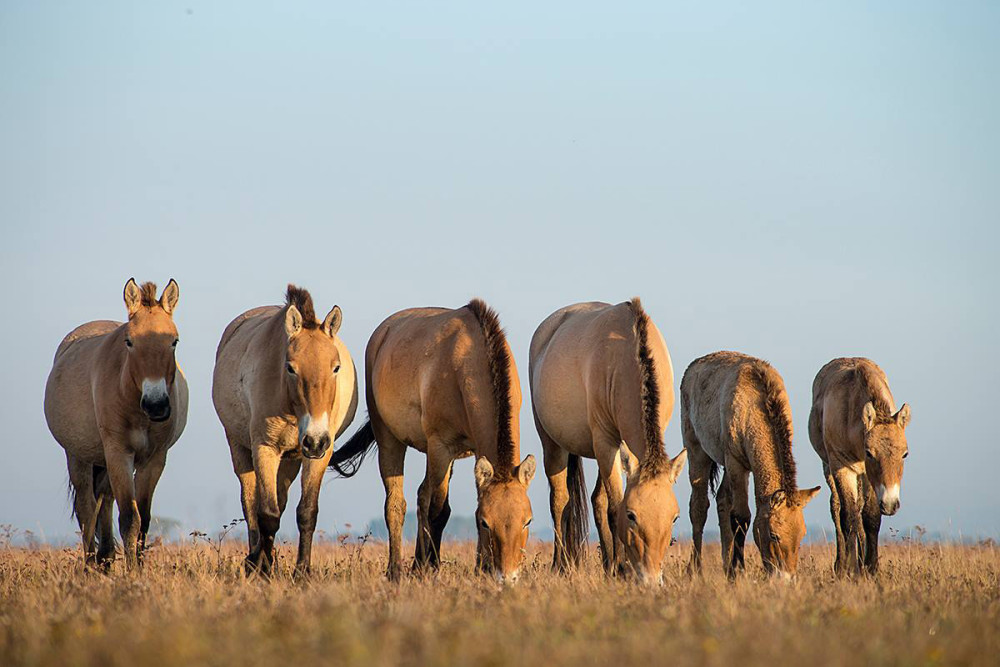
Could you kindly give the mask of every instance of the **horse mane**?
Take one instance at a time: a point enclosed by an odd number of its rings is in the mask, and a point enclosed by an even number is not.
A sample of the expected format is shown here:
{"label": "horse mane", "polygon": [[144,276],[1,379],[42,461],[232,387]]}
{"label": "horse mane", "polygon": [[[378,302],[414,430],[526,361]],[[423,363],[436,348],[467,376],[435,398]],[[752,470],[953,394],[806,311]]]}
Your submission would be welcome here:
{"label": "horse mane", "polygon": [[776,441],[776,451],[780,472],[782,489],[790,496],[797,488],[795,463],[792,452],[793,427],[790,407],[781,377],[771,365],[761,360],[755,360],[750,367],[751,375],[764,396],[764,413]]}
{"label": "horse mane", "polygon": [[308,290],[296,286],[290,283],[287,287],[286,296],[286,306],[295,306],[302,316],[302,325],[303,329],[315,329],[319,328],[319,324],[315,312],[312,298]]}
{"label": "horse mane", "polygon": [[500,323],[498,314],[481,299],[475,298],[465,306],[472,312],[479,324],[484,336],[490,376],[496,411],[497,433],[497,474],[510,475],[516,464],[512,432],[511,383],[510,379],[511,361],[506,342],[505,333]]}
{"label": "horse mane", "polygon": [[856,363],[854,367],[854,380],[860,384],[863,391],[869,398],[876,410],[876,422],[881,423],[888,423],[893,421],[893,409],[885,400],[880,385],[880,380],[866,363]]}
{"label": "horse mane", "polygon": [[155,283],[147,281],[142,284],[140,288],[141,297],[141,305],[147,307],[151,307],[159,305],[159,302],[157,298],[157,287]]}
{"label": "horse mane", "polygon": [[639,297],[635,297],[627,303],[634,317],[634,327],[636,343],[636,357],[640,374],[640,400],[642,428],[646,447],[646,453],[641,465],[641,469],[652,474],[658,474],[663,466],[669,463],[662,440],[662,434],[659,429],[660,389],[657,382],[655,364],[648,340],[650,319],[643,307]]}

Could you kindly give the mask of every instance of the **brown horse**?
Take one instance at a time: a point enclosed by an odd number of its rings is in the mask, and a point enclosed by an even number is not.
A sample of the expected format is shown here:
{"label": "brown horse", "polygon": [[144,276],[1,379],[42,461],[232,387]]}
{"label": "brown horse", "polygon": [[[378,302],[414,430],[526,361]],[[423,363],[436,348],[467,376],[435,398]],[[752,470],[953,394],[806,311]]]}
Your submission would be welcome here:
{"label": "brown horse", "polygon": [[835,568],[838,574],[858,573],[862,564],[869,573],[876,573],[878,565],[878,539],[882,515],[893,516],[900,507],[900,485],[908,447],[905,430],[911,418],[909,405],[904,404],[897,412],[886,375],[874,362],[864,358],[838,358],[828,363],[818,372],[813,385],[813,402],[809,423],[810,440],[823,462],[824,473],[831,492],[831,511],[837,534],[837,553]]}
{"label": "brown horse", "polygon": [[[86,563],[110,567],[115,555],[112,521],[112,501],[117,501],[126,567],[131,569],[141,562],[150,520],[153,493],[165,465],[167,450],[179,439],[187,421],[188,385],[174,358],[179,336],[172,317],[180,292],[172,278],[158,300],[153,282],[138,286],[132,278],[123,287],[128,316],[127,322],[93,321],[72,330],[59,345],[45,389],[44,410],[49,429],[66,452],[74,510],[81,531]],[[95,532],[100,541],[95,553]]]}
{"label": "brown horse", "polygon": [[312,542],[318,515],[318,498],[324,473],[331,458],[333,441],[350,425],[356,411],[358,391],[355,368],[349,352],[337,335],[342,319],[341,309],[335,305],[321,323],[317,319],[309,292],[289,284],[284,306],[264,306],[245,312],[230,323],[223,334],[217,352],[213,383],[213,402],[226,433],[235,472],[240,481],[242,506],[249,533],[249,552],[246,563],[247,574],[256,571],[269,576],[273,565],[274,540],[287,500],[289,486],[303,469],[302,492],[296,515],[299,537],[296,577],[309,574]]}
{"label": "brown horse", "polygon": [[744,541],[750,525],[748,478],[753,473],[756,508],[753,531],[766,570],[788,578],[796,572],[799,546],[806,532],[802,510],[821,488],[797,489],[795,464],[792,452],[792,424],[791,411],[783,380],[776,370],[764,361],[735,352],[717,352],[696,360],[687,368],[681,383],[682,435],[690,457],[689,473],[692,486],[690,509],[694,542],[690,568],[700,572],[703,531],[709,504],[708,489],[720,465],[725,469],[717,497],[724,569],[731,576],[744,567]]}
{"label": "brown horse", "polygon": [[401,311],[387,318],[372,334],[366,350],[366,397],[370,420],[335,454],[334,464],[362,457],[377,441],[379,466],[386,494],[385,519],[389,534],[389,578],[395,580],[402,574],[402,528],[406,507],[403,491],[403,464],[408,445],[427,455],[426,474],[418,494],[418,532],[414,568],[438,567],[442,534],[451,512],[448,499],[453,460],[476,455],[475,476],[478,494],[477,521],[479,525],[478,570],[492,571],[501,582],[516,580],[521,566],[532,514],[527,489],[536,469],[533,455],[518,463],[521,395],[516,366],[496,313],[478,298],[459,309],[420,308]]}
{"label": "brown horse", "polygon": [[[672,487],[688,456],[685,450],[672,460],[666,454],[663,437],[674,404],[672,364],[662,336],[637,299],[616,305],[595,302],[578,304],[559,309],[540,324],[531,341],[529,373],[534,419],[543,447],[545,471],[550,484],[550,503],[555,534],[553,566],[561,570],[580,561],[587,531],[586,496],[580,457],[597,459],[600,475],[592,499],[606,572],[611,573],[625,561],[645,583],[661,581],[662,562],[680,511]],[[627,474],[627,487],[623,495],[621,471],[623,463]]]}

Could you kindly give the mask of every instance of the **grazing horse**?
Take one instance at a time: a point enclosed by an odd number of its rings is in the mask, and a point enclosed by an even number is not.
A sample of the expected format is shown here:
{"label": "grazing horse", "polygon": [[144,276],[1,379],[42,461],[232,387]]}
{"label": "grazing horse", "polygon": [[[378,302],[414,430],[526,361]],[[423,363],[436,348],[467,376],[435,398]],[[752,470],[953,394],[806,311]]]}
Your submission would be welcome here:
{"label": "grazing horse", "polygon": [[831,512],[836,529],[837,553],[835,568],[838,574],[857,574],[862,566],[873,575],[878,568],[878,539],[882,515],[893,516],[900,506],[900,484],[908,448],[905,429],[910,420],[910,407],[906,404],[896,411],[886,375],[874,362],[864,358],[837,358],[823,366],[813,382],[813,401],[809,422],[810,439],[823,464],[825,477],[831,490]]}
{"label": "grazing horse", "polygon": [[453,461],[459,458],[476,455],[475,476],[478,496],[477,521],[479,529],[477,571],[492,571],[501,583],[516,580],[522,563],[532,515],[527,489],[536,469],[532,454],[518,464],[521,393],[516,367],[497,314],[477,298],[459,309],[431,308],[408,309],[390,316],[373,332],[366,350],[366,393],[369,421],[335,454],[333,465],[362,458],[377,442],[379,467],[386,494],[384,510],[389,536],[389,579],[398,580],[402,573],[402,528],[406,507],[403,491],[403,464],[408,446],[426,454],[426,473],[418,493],[418,530],[414,568],[439,567],[441,536],[450,515],[449,490]]}
{"label": "grazing horse", "polygon": [[[557,310],[540,324],[531,340],[529,372],[533,413],[544,454],[544,465],[550,488],[550,506],[555,534],[553,566],[560,571],[580,562],[587,533],[586,494],[580,457],[596,459],[600,474],[592,498],[605,570],[610,574],[627,561],[634,573],[646,583],[661,581],[662,563],[679,511],[672,486],[682,470],[687,454],[684,450],[672,460],[666,454],[663,437],[674,404],[672,363],[662,336],[637,299],[615,305],[595,302],[577,304]],[[623,495],[621,473],[624,464],[628,484]]]}
{"label": "grazing horse", "polygon": [[724,467],[724,475],[716,495],[722,544],[723,566],[730,577],[744,567],[744,542],[750,523],[748,476],[753,473],[756,509],[752,531],[766,570],[790,578],[796,572],[799,547],[806,531],[802,510],[821,488],[797,489],[795,464],[792,452],[792,417],[788,398],[781,375],[764,361],[735,352],[717,352],[695,360],[686,370],[681,383],[682,436],[690,457],[689,475],[692,486],[690,513],[693,530],[693,550],[689,568],[700,573],[703,530],[709,505],[708,486],[713,485],[719,466]]}
{"label": "grazing horse", "polygon": [[341,309],[335,305],[321,323],[317,320],[310,292],[289,284],[284,306],[266,306],[249,310],[232,321],[223,334],[217,350],[212,392],[214,405],[225,430],[234,469],[241,486],[241,499],[249,536],[249,553],[246,560],[246,571],[270,575],[274,557],[274,540],[287,500],[289,487],[302,468],[302,492],[296,515],[299,537],[298,554],[294,573],[297,578],[309,574],[312,542],[318,515],[318,498],[324,473],[331,458],[333,441],[350,425],[356,412],[358,391],[355,368],[347,348],[337,335],[342,319]]}
{"label": "grazing horse", "polygon": [[[81,530],[86,564],[109,568],[116,555],[112,524],[112,502],[116,500],[119,510],[119,526],[127,569],[140,565],[150,522],[153,492],[165,465],[167,450],[178,440],[187,422],[188,386],[174,356],[179,334],[172,318],[180,293],[176,282],[171,279],[158,300],[154,283],[139,285],[131,278],[123,289],[128,318],[125,323],[102,320],[81,325],[68,334],[59,345],[45,389],[44,410],[49,429],[66,452],[74,511]],[[95,554],[95,532],[100,543]]]}

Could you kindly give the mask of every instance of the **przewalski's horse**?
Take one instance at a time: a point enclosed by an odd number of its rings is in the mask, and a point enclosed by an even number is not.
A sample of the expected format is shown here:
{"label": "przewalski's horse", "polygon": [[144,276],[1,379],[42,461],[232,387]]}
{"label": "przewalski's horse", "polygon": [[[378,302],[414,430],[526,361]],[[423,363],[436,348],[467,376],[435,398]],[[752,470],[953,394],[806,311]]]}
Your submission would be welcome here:
{"label": "przewalski's horse", "polygon": [[717,352],[696,360],[687,368],[681,383],[682,432],[686,449],[690,452],[689,472],[692,489],[690,508],[694,542],[690,568],[700,572],[703,531],[709,505],[708,491],[720,465],[724,468],[724,475],[716,496],[722,542],[723,566],[730,577],[744,567],[744,541],[750,525],[748,478],[753,473],[756,509],[753,531],[766,571],[789,577],[796,572],[799,546],[806,532],[802,510],[821,488],[797,489],[795,461],[792,452],[792,415],[783,380],[776,370],[764,361],[735,352]]}
{"label": "przewalski's horse", "polygon": [[[684,450],[672,460],[666,454],[663,437],[674,403],[672,362],[662,336],[637,299],[616,305],[595,302],[578,304],[559,309],[540,324],[531,341],[529,372],[534,419],[543,447],[545,471],[549,481],[551,509],[555,533],[554,568],[563,569],[580,561],[587,533],[586,496],[580,457],[596,459],[600,473],[592,498],[605,569],[609,574],[626,561],[644,582],[661,581],[662,563],[679,510],[672,486],[682,470],[687,454]],[[627,473],[627,486],[623,495],[621,473],[623,464]]]}
{"label": "przewalski's horse", "polygon": [[287,501],[289,486],[303,468],[301,499],[296,514],[300,542],[294,575],[303,576],[309,573],[312,541],[318,514],[318,498],[323,477],[331,457],[334,441],[350,424],[356,412],[358,391],[355,367],[347,348],[337,335],[342,319],[341,309],[335,305],[321,323],[316,318],[312,298],[307,291],[289,284],[284,306],[266,306],[249,310],[229,323],[218,346],[213,382],[213,402],[226,434],[235,472],[240,481],[242,506],[249,534],[248,574],[256,570],[269,576],[273,565],[274,538]]}
{"label": "przewalski's horse", "polygon": [[[124,299],[128,315],[128,322],[94,321],[73,329],[59,344],[45,390],[44,410],[49,429],[66,452],[74,511],[81,530],[86,563],[110,567],[116,553],[112,524],[112,500],[118,503],[120,529],[126,565],[129,570],[140,563],[150,522],[153,492],[165,465],[167,450],[179,439],[187,421],[188,385],[174,358],[179,336],[172,317],[180,292],[172,278],[159,299],[154,284],[148,282],[139,287],[132,278],[124,286]],[[100,542],[95,554],[95,531]]]}
{"label": "przewalski's horse", "polygon": [[885,373],[873,362],[864,358],[839,358],[828,363],[818,373],[813,384],[813,402],[809,422],[810,439],[823,464],[825,477],[831,490],[831,513],[836,527],[837,553],[835,568],[838,573],[858,573],[862,564],[870,574],[876,572],[878,565],[878,538],[882,515],[894,515],[900,506],[900,485],[908,449],[905,428],[910,420],[910,407],[905,403],[897,412]]}
{"label": "przewalski's horse", "polygon": [[366,395],[369,420],[335,455],[334,464],[361,457],[377,442],[379,466],[386,494],[385,519],[389,534],[389,579],[397,580],[402,574],[402,527],[407,504],[403,495],[403,467],[407,446],[427,454],[426,474],[418,493],[418,532],[414,568],[438,567],[442,534],[450,514],[449,489],[453,460],[475,454],[475,478],[478,494],[477,520],[479,527],[478,571],[492,571],[501,582],[516,580],[522,563],[532,513],[527,489],[535,471],[535,458],[530,455],[518,463],[521,393],[516,366],[496,313],[477,298],[460,309],[420,308],[401,311],[387,318],[373,333],[366,349]]}

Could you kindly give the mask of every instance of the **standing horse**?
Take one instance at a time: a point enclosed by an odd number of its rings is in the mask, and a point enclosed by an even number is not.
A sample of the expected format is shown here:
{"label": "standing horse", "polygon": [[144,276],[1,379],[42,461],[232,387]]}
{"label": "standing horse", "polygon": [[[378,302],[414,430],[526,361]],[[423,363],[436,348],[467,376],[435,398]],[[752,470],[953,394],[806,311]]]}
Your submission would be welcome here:
{"label": "standing horse", "polygon": [[[165,465],[167,450],[179,439],[187,421],[188,385],[174,358],[178,335],[172,316],[180,295],[177,284],[172,278],[158,300],[154,283],[139,285],[131,278],[123,288],[128,317],[127,323],[100,320],[81,325],[68,334],[59,345],[45,389],[44,410],[49,429],[66,452],[74,510],[82,535],[86,563],[110,568],[115,555],[112,521],[112,500],[117,502],[126,565],[129,570],[141,563],[150,521],[153,492]],[[95,554],[95,532],[100,542]]]}
{"label": "standing horse", "polygon": [[389,579],[396,580],[402,575],[402,528],[406,507],[403,491],[403,464],[408,445],[426,454],[426,474],[418,493],[418,531],[414,568],[439,567],[442,533],[450,515],[449,487],[454,459],[476,455],[475,476],[478,496],[477,521],[479,528],[477,570],[492,571],[501,582],[516,580],[521,566],[532,515],[527,489],[536,469],[532,454],[518,464],[521,393],[516,367],[497,314],[478,298],[460,309],[420,308],[401,311],[387,318],[373,333],[366,349],[366,397],[370,420],[334,455],[334,464],[362,457],[377,442],[379,467],[386,493],[385,518],[389,534]]}
{"label": "standing horse", "polygon": [[897,412],[886,375],[873,361],[863,358],[838,358],[828,363],[818,372],[813,385],[813,402],[809,422],[810,439],[823,464],[825,477],[831,490],[831,511],[837,534],[837,553],[835,568],[838,574],[858,573],[862,565],[873,575],[878,568],[878,539],[882,515],[893,516],[900,506],[900,484],[908,448],[904,430],[910,420],[910,407],[905,403]]}
{"label": "standing horse", "polygon": [[350,425],[356,411],[358,394],[355,367],[346,346],[336,335],[342,320],[341,308],[334,306],[321,323],[317,320],[310,292],[289,284],[284,306],[266,306],[249,310],[232,321],[225,330],[217,350],[212,393],[215,407],[226,434],[234,469],[241,486],[241,500],[249,535],[249,553],[246,560],[247,573],[258,571],[268,576],[273,568],[274,540],[287,500],[289,487],[302,468],[302,492],[296,515],[300,541],[294,575],[300,577],[309,574],[312,542],[318,514],[318,498],[324,473],[331,458],[333,441]]}
{"label": "standing horse", "polygon": [[796,572],[799,546],[806,532],[802,510],[821,488],[797,489],[795,464],[792,452],[792,422],[791,411],[783,380],[776,370],[764,361],[735,352],[717,352],[695,360],[686,370],[681,383],[682,432],[686,449],[691,453],[689,472],[692,489],[690,512],[693,530],[693,549],[690,566],[692,571],[700,571],[703,530],[709,505],[708,491],[720,465],[725,469],[717,495],[717,501],[724,568],[730,577],[744,567],[744,541],[750,525],[748,478],[753,473],[756,508],[753,531],[766,570],[788,578]]}
{"label": "standing horse", "polygon": [[[580,457],[597,459],[600,474],[592,498],[605,569],[609,574],[625,560],[644,582],[661,581],[662,563],[679,511],[672,487],[688,456],[684,450],[672,460],[666,455],[663,437],[674,404],[672,364],[663,338],[637,299],[616,305],[594,302],[573,305],[558,310],[540,324],[531,341],[529,372],[533,413],[543,448],[544,464],[550,487],[550,505],[555,533],[553,567],[563,570],[580,562],[587,531],[586,494]],[[621,471],[623,463],[629,480],[623,495]]]}

